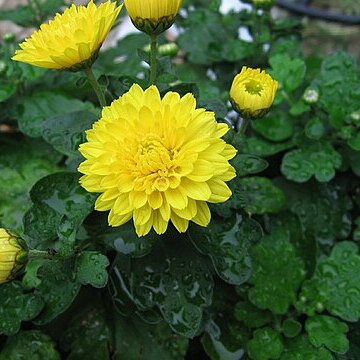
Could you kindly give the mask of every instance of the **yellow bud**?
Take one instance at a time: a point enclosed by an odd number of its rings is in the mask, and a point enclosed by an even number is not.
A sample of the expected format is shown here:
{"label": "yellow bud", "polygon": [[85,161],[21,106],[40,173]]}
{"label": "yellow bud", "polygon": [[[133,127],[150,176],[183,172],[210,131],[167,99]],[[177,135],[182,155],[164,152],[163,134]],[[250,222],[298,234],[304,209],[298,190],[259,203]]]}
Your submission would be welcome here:
{"label": "yellow bud", "polygon": [[124,3],[130,17],[135,27],[141,31],[146,33],[149,35],[159,35],[170,27],[174,22],[181,5],[182,0],[124,0]]}
{"label": "yellow bud", "polygon": [[5,229],[0,228],[0,284],[4,283],[10,280],[15,277],[17,273],[21,270],[25,264],[27,260],[28,251],[26,245],[22,239],[13,233]]}
{"label": "yellow bud", "polygon": [[264,70],[248,68],[244,66],[241,71],[234,79],[230,91],[230,100],[235,111],[245,118],[257,118],[263,116],[270,108],[274,100],[278,86],[278,82],[270,77]]}

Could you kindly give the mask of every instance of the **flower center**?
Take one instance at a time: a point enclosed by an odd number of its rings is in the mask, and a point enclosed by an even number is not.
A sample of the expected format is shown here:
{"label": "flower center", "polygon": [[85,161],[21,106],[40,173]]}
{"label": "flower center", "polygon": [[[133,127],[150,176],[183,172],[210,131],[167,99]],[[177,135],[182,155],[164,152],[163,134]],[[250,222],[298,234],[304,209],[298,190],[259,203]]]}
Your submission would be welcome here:
{"label": "flower center", "polygon": [[252,95],[257,95],[261,96],[261,92],[263,89],[263,87],[259,81],[255,80],[251,79],[253,80],[251,80],[245,84],[245,88],[246,92],[247,92]]}
{"label": "flower center", "polygon": [[168,189],[173,180],[175,173],[179,170],[176,166],[176,155],[179,150],[173,149],[167,149],[162,140],[157,134],[147,134],[138,142],[137,151],[134,156],[135,168],[133,172],[135,179],[135,183],[143,190],[147,190],[149,193],[155,190],[164,191]]}

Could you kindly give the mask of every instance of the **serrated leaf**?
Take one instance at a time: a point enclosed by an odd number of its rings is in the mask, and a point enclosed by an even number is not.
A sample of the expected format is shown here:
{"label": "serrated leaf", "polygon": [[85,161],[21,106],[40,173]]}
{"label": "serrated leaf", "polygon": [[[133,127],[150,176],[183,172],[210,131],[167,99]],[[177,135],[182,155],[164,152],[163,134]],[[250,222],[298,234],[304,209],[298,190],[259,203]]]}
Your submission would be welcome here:
{"label": "serrated leaf", "polygon": [[49,322],[65,311],[71,304],[79,292],[81,285],[78,281],[73,278],[72,269],[73,264],[71,262],[64,262],[56,260],[48,260],[37,272],[37,276],[40,282],[35,289],[35,294],[39,295],[44,299],[45,305],[44,309],[33,322],[39,325],[45,324]]}
{"label": "serrated leaf", "polygon": [[50,175],[43,178],[35,184],[30,193],[30,195],[33,205],[27,212],[24,217],[24,231],[30,245],[35,248],[42,249],[52,248],[58,251],[61,247],[65,249],[72,246],[75,240],[78,229],[84,219],[92,210],[96,195],[87,192],[79,185],[79,174],[63,172]]}
{"label": "serrated leaf", "polygon": [[105,310],[93,307],[95,308],[87,308],[83,310],[73,318],[66,328],[66,331],[63,335],[60,343],[63,350],[69,353],[66,360],[82,360],[86,358],[88,360],[108,360],[110,357],[110,344],[111,332],[109,323],[105,316]]}
{"label": "serrated leaf", "polygon": [[280,211],[283,206],[285,202],[285,197],[282,191],[276,186],[273,183],[270,179],[263,177],[254,176],[252,177],[244,178],[238,180],[240,185],[244,192],[247,199],[246,200],[245,209],[248,213],[255,214],[276,213]]}
{"label": "serrated leaf", "polygon": [[271,311],[275,314],[285,314],[290,306],[295,301],[297,291],[305,276],[305,269],[303,260],[297,256],[295,249],[286,236],[286,234],[276,233],[276,237],[272,234],[265,236],[263,242],[255,246],[252,250],[254,268],[251,280],[254,286],[249,291],[248,295],[251,302],[261,309],[267,309]]}
{"label": "serrated leaf", "polygon": [[309,340],[307,336],[303,334],[299,336],[294,339],[289,340],[280,359],[281,360],[333,360],[331,353],[326,349],[322,347],[317,348],[312,345]]}
{"label": "serrated leaf", "polygon": [[320,118],[316,117],[313,117],[306,123],[305,128],[305,133],[306,135],[309,139],[318,140],[325,134],[325,127],[323,122]]}
{"label": "serrated leaf", "polygon": [[306,182],[313,176],[320,182],[328,182],[335,176],[336,170],[342,165],[342,156],[334,149],[330,143],[324,142],[317,142],[317,143],[306,146],[306,148],[302,148],[290,151],[284,157],[282,161],[281,170],[285,177],[289,180],[300,182]]}
{"label": "serrated leaf", "polygon": [[163,322],[157,325],[152,325],[146,324],[135,316],[128,318],[121,317],[116,313],[115,322],[115,353],[112,357],[116,360],[157,360],[161,359],[172,360],[184,360],[188,344],[188,340],[173,333],[167,325]]}
{"label": "serrated leaf", "polygon": [[35,360],[43,359],[50,360],[60,360],[60,354],[57,352],[55,342],[47,335],[38,330],[31,330],[27,331],[22,331],[10,338],[8,342],[2,350],[0,354],[0,360],[24,360],[22,359]]}
{"label": "serrated leaf", "polygon": [[237,154],[234,159],[231,160],[231,164],[235,167],[237,176],[241,177],[244,176],[251,174],[255,174],[261,172],[266,169],[268,165],[267,161],[257,156],[248,154]]}
{"label": "serrated leaf", "polygon": [[255,331],[253,338],[249,341],[247,345],[249,357],[255,360],[259,360],[278,359],[283,351],[283,345],[281,337],[279,333],[269,327],[265,327]]}
{"label": "serrated leaf", "polygon": [[294,123],[292,118],[284,111],[273,112],[269,115],[263,118],[255,120],[252,124],[252,127],[261,135],[268,140],[276,142],[280,142],[286,140],[292,136],[294,131]]}
{"label": "serrated leaf", "polygon": [[245,282],[250,278],[252,271],[252,262],[250,252],[251,247],[257,243],[262,238],[262,230],[260,225],[254,220],[244,217],[238,216],[227,219],[213,219],[210,225],[205,228],[193,225],[189,229],[188,234],[194,245],[200,252],[210,257],[219,276],[225,281],[231,284],[239,285]]}
{"label": "serrated leaf", "polygon": [[77,111],[50,117],[43,123],[42,132],[43,138],[59,152],[68,156],[76,156],[80,157],[78,150],[78,146],[86,140],[85,131],[91,127],[93,123],[98,117],[94,112],[84,111]]}
{"label": "serrated leaf", "polygon": [[253,305],[247,301],[240,301],[235,305],[234,310],[234,315],[236,319],[243,322],[247,326],[252,328],[256,328],[261,327],[269,323],[272,319],[272,315],[269,311],[265,311],[258,308]]}
{"label": "serrated leaf", "polygon": [[238,360],[242,358],[245,352],[243,344],[245,344],[248,335],[246,330],[239,325],[232,321],[227,320],[226,322],[219,319],[218,323],[212,320],[208,321],[205,327],[205,332],[201,339],[201,342],[206,352],[211,359],[212,360]]}
{"label": "serrated leaf", "polygon": [[186,239],[178,235],[174,237],[170,237],[165,240],[158,239],[157,243],[150,254],[144,257],[131,260],[131,271],[128,275],[128,289],[139,311],[147,311],[153,308],[158,308],[164,319],[176,333],[188,337],[193,337],[199,329],[202,318],[203,307],[208,306],[211,302],[213,287],[213,281],[207,263],[203,257],[199,255],[186,243]]}
{"label": "serrated leaf", "polygon": [[19,97],[17,101],[17,117],[20,130],[25,134],[31,137],[41,137],[44,122],[48,119],[57,115],[70,113],[83,110],[94,111],[94,106],[88,102],[83,102],[77,99],[68,97],[58,93],[47,90],[48,91],[39,91],[25,97]]}
{"label": "serrated leaf", "polygon": [[77,279],[81,284],[86,285],[91,285],[97,288],[101,288],[107,285],[108,278],[108,274],[106,268],[109,264],[108,258],[104,255],[100,253],[93,251],[85,251],[80,254],[76,259],[75,270]]}
{"label": "serrated leaf", "polygon": [[288,54],[277,54],[269,58],[269,62],[272,68],[270,72],[271,76],[280,82],[280,86],[281,86],[287,91],[292,92],[301,85],[304,79],[306,68],[305,62],[299,58],[291,59]]}
{"label": "serrated leaf", "polygon": [[38,315],[44,306],[44,302],[41,297],[37,294],[25,292],[20,282],[16,281],[14,281],[0,285],[0,299],[2,300],[0,304],[0,334],[13,335],[18,332],[22,321],[27,321],[32,319]]}
{"label": "serrated leaf", "polygon": [[323,345],[335,353],[344,354],[348,351],[349,347],[349,342],[345,334],[348,330],[348,326],[344,323],[335,318],[329,316],[323,315],[316,315],[316,316],[308,318],[305,323],[305,328],[307,332],[309,337],[309,341],[317,348]]}

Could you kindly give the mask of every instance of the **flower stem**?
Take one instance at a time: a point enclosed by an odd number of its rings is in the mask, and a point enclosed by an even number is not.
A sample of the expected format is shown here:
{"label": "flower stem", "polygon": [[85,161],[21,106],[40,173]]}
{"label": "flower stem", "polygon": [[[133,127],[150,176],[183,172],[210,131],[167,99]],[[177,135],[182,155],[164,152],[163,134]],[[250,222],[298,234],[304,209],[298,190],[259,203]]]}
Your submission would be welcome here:
{"label": "flower stem", "polygon": [[44,251],[40,250],[30,249],[28,254],[29,258],[33,259],[35,258],[52,259],[56,256],[56,252],[52,250]]}
{"label": "flower stem", "polygon": [[156,65],[157,47],[157,35],[150,35],[150,85],[154,84],[156,80],[157,64]]}
{"label": "flower stem", "polygon": [[245,135],[246,130],[250,122],[250,118],[246,117],[245,117],[243,118],[242,119],[242,120],[239,131],[237,132],[241,135]]}
{"label": "flower stem", "polygon": [[93,88],[96,94],[99,101],[99,103],[101,107],[105,107],[106,106],[106,102],[104,93],[100,86],[100,85],[95,76],[90,66],[89,68],[85,68],[84,71],[86,75],[89,82]]}

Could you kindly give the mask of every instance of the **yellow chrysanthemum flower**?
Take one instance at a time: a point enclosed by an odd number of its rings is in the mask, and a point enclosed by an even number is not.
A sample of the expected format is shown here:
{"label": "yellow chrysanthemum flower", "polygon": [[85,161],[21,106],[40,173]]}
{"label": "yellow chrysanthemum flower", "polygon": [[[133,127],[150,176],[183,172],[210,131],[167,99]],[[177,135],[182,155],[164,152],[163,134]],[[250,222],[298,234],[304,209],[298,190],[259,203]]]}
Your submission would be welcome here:
{"label": "yellow chrysanthemum flower", "polygon": [[173,24],[181,5],[182,0],[124,0],[124,3],[130,17],[135,27],[144,32],[150,35],[157,35],[165,31]]}
{"label": "yellow chrysanthemum flower", "polygon": [[210,211],[206,202],[216,203],[225,202],[232,194],[226,183],[235,177],[235,171],[228,161],[235,156],[236,150],[221,138],[229,129],[226,124],[216,122],[214,113],[202,108],[196,109],[196,99],[189,93],[182,97],[176,92],[168,92],[162,99],[156,86],[152,86],[145,90],[135,83],[130,90],[103,110],[101,119],[94,124],[92,129],[87,131],[87,142],[80,146],[80,151],[87,160],[80,164],[79,171],[84,174],[80,181],[86,191],[103,193],[96,200],[95,209],[101,211],[110,210],[108,221],[111,226],[120,226],[132,218],[139,237],[145,235],[153,228],[159,234],[165,233],[170,219],[179,232],[186,232],[190,220],[202,226],[207,226],[210,220]]}
{"label": "yellow chrysanthemum flower", "polygon": [[20,49],[16,51],[12,59],[41,67],[52,69],[63,69],[78,70],[89,65],[94,61],[101,46],[120,12],[123,5],[116,7],[116,2],[112,2],[108,1],[97,6],[91,0],[87,6],[79,6],[73,5],[69,8],[65,10],[63,14],[56,14],[55,18],[47,24],[42,24],[40,30],[36,31],[20,45]]}
{"label": "yellow chrysanthemum flower", "polygon": [[241,115],[246,118],[255,118],[264,115],[270,108],[274,100],[278,86],[278,82],[270,77],[264,70],[248,68],[244,65],[241,72],[235,76],[230,91],[230,100],[235,110]]}
{"label": "yellow chrysanthemum flower", "polygon": [[0,284],[4,283],[12,279],[18,272],[23,266],[27,259],[27,251],[25,243],[19,237],[7,230],[0,228]]}

